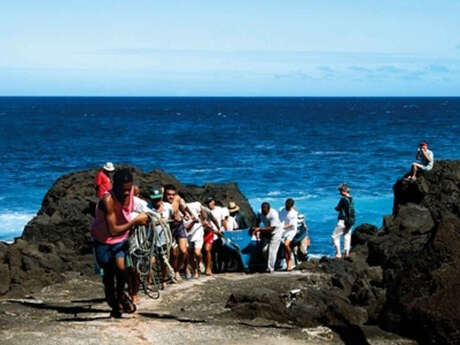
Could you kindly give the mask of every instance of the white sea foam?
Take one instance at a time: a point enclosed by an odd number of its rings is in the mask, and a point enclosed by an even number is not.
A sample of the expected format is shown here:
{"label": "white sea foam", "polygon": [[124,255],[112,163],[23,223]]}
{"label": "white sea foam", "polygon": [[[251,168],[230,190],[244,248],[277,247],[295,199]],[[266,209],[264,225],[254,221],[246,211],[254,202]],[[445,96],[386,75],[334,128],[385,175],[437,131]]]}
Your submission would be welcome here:
{"label": "white sea foam", "polygon": [[29,213],[10,212],[0,213],[0,239],[4,240],[8,240],[21,235],[24,227],[28,222],[29,220],[33,218],[35,214]]}
{"label": "white sea foam", "polygon": [[281,195],[281,191],[273,191],[271,192],[270,192],[266,195],[271,196],[277,196]]}
{"label": "white sea foam", "polygon": [[347,152],[343,151],[314,151],[310,153],[313,155],[337,155],[344,154]]}
{"label": "white sea foam", "polygon": [[326,257],[329,255],[325,254],[312,254],[308,253],[308,258],[309,260],[314,259],[321,259],[321,258],[326,256]]}

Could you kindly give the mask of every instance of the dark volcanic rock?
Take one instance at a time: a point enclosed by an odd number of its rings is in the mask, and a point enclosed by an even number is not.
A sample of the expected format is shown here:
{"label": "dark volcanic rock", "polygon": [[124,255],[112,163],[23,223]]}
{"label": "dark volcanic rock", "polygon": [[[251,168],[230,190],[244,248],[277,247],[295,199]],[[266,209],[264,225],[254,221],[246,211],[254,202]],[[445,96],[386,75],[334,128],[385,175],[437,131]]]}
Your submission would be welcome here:
{"label": "dark volcanic rock", "polygon": [[420,175],[415,183],[401,179],[393,186],[395,195],[393,216],[387,220],[377,236],[367,238],[368,263],[381,266],[384,273],[384,285],[387,291],[387,297],[380,318],[380,324],[390,330],[405,334],[413,337],[423,344],[460,344],[460,306],[457,295],[460,290],[460,212],[460,161],[438,161],[432,171]]}
{"label": "dark volcanic rock", "polygon": [[[58,179],[46,194],[42,202],[42,206],[37,215],[27,224],[21,237],[11,245],[0,243],[0,275],[2,279],[0,286],[0,295],[7,293],[15,295],[35,290],[62,279],[62,273],[71,270],[87,274],[92,271],[92,241],[89,230],[93,218],[91,209],[95,204],[95,191],[93,183],[97,170],[92,170],[68,174]],[[241,193],[235,183],[221,184],[208,184],[202,187],[182,185],[174,176],[158,170],[146,173],[132,166],[123,166],[129,168],[133,173],[136,185],[140,186],[141,196],[147,196],[152,185],[174,184],[187,201],[204,201],[208,195],[213,195],[219,204],[226,206],[230,200],[235,201],[240,207],[249,224],[255,221],[255,216],[247,200]]]}
{"label": "dark volcanic rock", "polygon": [[[228,306],[241,317],[263,317],[286,323],[290,322],[303,327],[321,324],[332,326],[345,337],[364,324],[378,324],[387,329],[413,338],[422,344],[460,344],[460,304],[457,296],[460,291],[460,176],[460,162],[438,161],[431,172],[421,174],[415,183],[399,179],[394,187],[395,199],[393,215],[384,217],[383,227],[379,229],[369,224],[360,225],[355,230],[352,237],[353,250],[350,258],[343,260],[325,258],[300,265],[299,269],[320,273],[319,277],[306,277],[291,285],[270,285],[270,292],[265,291],[263,301],[257,291],[247,291],[231,296]],[[288,309],[284,303],[283,293],[295,288],[300,288],[302,292]]]}

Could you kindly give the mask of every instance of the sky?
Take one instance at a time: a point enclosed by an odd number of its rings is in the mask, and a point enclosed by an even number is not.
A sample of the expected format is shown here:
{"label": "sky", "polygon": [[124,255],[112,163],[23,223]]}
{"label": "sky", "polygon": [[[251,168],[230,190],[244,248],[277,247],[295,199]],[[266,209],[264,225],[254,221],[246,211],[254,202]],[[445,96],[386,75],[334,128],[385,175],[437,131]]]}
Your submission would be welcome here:
{"label": "sky", "polygon": [[17,0],[0,3],[0,95],[7,96],[251,96],[460,96],[460,0],[417,1],[303,0],[201,1],[106,0],[28,1]]}

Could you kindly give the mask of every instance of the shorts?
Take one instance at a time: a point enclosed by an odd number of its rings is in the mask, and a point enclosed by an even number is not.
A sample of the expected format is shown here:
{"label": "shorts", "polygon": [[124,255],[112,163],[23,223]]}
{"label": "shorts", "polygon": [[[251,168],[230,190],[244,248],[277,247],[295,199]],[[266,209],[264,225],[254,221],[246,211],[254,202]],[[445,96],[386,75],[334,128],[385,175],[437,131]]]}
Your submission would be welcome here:
{"label": "shorts", "polygon": [[212,245],[214,241],[214,231],[208,231],[208,232],[204,234],[204,238],[203,239],[205,244],[208,244]]}
{"label": "shorts", "polygon": [[286,240],[292,241],[296,234],[296,230],[286,230],[288,231],[283,231],[282,237],[281,238],[283,242],[288,241]]}
{"label": "shorts", "polygon": [[432,170],[432,166],[426,165],[422,165],[422,167],[420,169],[424,171],[428,171]]}
{"label": "shorts", "polygon": [[204,237],[202,228],[187,236],[187,238],[188,242],[190,246],[196,249],[200,249],[203,247]]}
{"label": "shorts", "polygon": [[172,229],[172,235],[176,241],[177,243],[180,238],[187,238],[187,236],[185,228],[183,222],[180,222],[177,226]]}
{"label": "shorts", "polygon": [[95,241],[94,242],[94,249],[97,262],[99,266],[103,267],[113,263],[115,260],[115,258],[125,258],[128,254],[128,239],[121,242],[114,244],[105,244]]}
{"label": "shorts", "polygon": [[428,171],[432,170],[433,166],[434,165],[424,165],[419,162],[413,162],[413,164],[417,164],[418,165],[420,170],[427,171]]}

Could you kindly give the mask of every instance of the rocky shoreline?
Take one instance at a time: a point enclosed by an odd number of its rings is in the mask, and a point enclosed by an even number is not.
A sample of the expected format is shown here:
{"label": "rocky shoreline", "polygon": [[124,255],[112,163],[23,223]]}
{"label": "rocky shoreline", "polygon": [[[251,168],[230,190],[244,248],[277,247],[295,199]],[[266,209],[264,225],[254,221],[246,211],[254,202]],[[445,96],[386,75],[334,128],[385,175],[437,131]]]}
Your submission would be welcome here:
{"label": "rocky shoreline", "polygon": [[[281,273],[274,275],[239,275],[246,277],[241,283],[225,285],[223,276],[214,278],[213,283],[220,285],[220,310],[216,319],[250,323],[259,320],[268,328],[283,325],[292,330],[309,329],[326,326],[334,333],[339,344],[415,343],[403,337],[414,339],[418,344],[460,344],[460,306],[456,297],[460,287],[460,161],[437,161],[433,170],[420,176],[415,183],[399,179],[394,186],[394,204],[393,215],[384,217],[384,225],[381,229],[365,224],[356,228],[352,237],[352,254],[349,259],[339,260],[325,258],[304,263],[295,274]],[[76,282],[94,278],[92,271],[91,241],[87,227],[91,219],[89,206],[94,190],[91,185],[96,170],[66,175],[59,179],[48,192],[36,217],[27,225],[21,238],[10,245],[0,244],[0,276],[7,278],[0,281],[0,294],[6,300],[40,292],[44,286],[66,282],[69,274],[76,275]],[[131,166],[141,190],[155,183],[174,183],[188,200],[203,200],[210,194],[216,195],[218,201],[234,200],[241,206],[244,213],[253,221],[254,214],[246,199],[239,191],[236,184],[196,186],[184,186],[172,176],[160,171],[145,173]],[[187,317],[197,317],[212,310],[202,311],[187,306]],[[0,321],[4,318],[12,303],[0,304]],[[195,295],[200,296],[210,288],[198,285]],[[385,332],[400,334],[393,338]],[[394,339],[383,342],[387,337]],[[235,338],[235,343],[243,343]]]}

